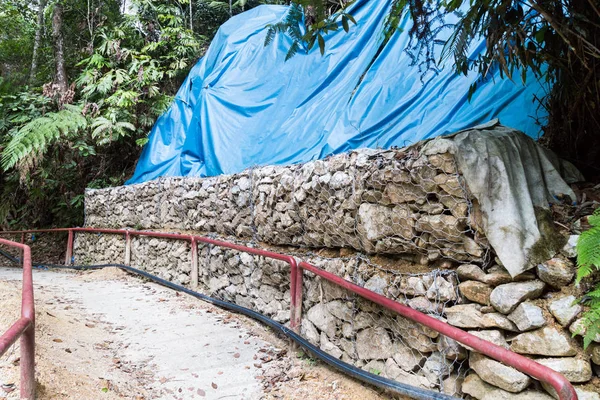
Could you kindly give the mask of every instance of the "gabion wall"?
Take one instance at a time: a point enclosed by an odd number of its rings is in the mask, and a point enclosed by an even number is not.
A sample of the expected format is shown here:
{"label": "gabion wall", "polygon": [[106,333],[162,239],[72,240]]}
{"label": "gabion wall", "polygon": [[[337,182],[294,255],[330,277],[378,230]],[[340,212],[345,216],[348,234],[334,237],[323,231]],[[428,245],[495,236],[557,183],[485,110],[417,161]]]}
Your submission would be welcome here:
{"label": "gabion wall", "polygon": [[87,190],[86,195],[86,226],[114,228],[167,229],[229,235],[275,245],[288,245],[316,248],[348,247],[368,253],[391,254],[409,253],[422,255],[425,262],[441,259],[481,262],[489,255],[489,246],[481,230],[481,219],[476,202],[471,198],[451,154],[421,155],[416,147],[411,149],[381,151],[361,150],[299,165],[257,168],[234,175],[205,178],[167,178],[136,185],[97,190]]}

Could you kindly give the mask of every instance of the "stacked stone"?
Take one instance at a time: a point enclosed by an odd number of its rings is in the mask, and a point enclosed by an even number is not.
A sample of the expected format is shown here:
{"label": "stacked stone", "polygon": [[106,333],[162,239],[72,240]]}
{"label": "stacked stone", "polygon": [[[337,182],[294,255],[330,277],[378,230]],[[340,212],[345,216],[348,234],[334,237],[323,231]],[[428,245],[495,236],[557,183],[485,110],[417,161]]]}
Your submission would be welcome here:
{"label": "stacked stone", "polygon": [[86,226],[106,228],[163,229],[191,230],[199,232],[233,235],[242,238],[249,238],[253,236],[251,202],[251,176],[249,172],[238,174],[201,179],[197,178],[174,178],[162,179],[141,184],[100,190],[86,190]]}
{"label": "stacked stone", "polygon": [[[442,336],[436,332],[380,307],[320,278],[307,273],[304,282],[304,296],[301,334],[312,343],[332,355],[367,371],[421,388],[438,390],[451,395],[459,395],[460,382],[466,369],[467,351],[452,340]],[[374,266],[363,258],[337,259],[313,258],[308,262],[401,303],[418,308],[441,320],[444,307],[456,301],[458,296],[456,275],[450,273],[443,276],[435,272],[416,275],[408,275]]]}
{"label": "stacked stone", "polygon": [[177,284],[186,285],[190,284],[191,262],[191,245],[188,241],[163,239],[138,236],[131,237],[131,265],[135,266],[154,275]]}
{"label": "stacked stone", "polygon": [[416,147],[409,150],[361,150],[299,165],[281,167],[267,166],[236,174],[209,178],[168,178],[132,186],[86,191],[86,225],[97,227],[123,227],[147,229],[168,229],[233,235],[241,239],[253,238],[268,244],[310,247],[346,247],[370,253],[390,254],[417,253],[424,256],[424,263],[446,257],[459,261],[481,262],[490,248],[481,230],[481,221],[476,202],[472,201],[450,154],[420,155]]}
{"label": "stacked stone", "polygon": [[257,311],[281,323],[289,323],[290,315],[290,269],[287,263],[229,249],[203,244],[199,244],[199,281],[200,285],[208,295]]}
{"label": "stacked stone", "polygon": [[[562,374],[574,384],[580,398],[600,400],[597,378],[593,379],[592,360],[597,363],[600,345],[593,344],[588,353],[584,352],[580,340],[574,339],[570,333],[582,333],[577,330],[579,322],[577,318],[582,311],[582,307],[576,303],[577,298],[568,291],[575,274],[575,266],[568,256],[573,256],[573,250],[565,249],[562,254],[538,266],[536,270],[512,278],[501,266],[496,265],[486,272],[476,265],[468,264],[462,265],[456,270],[461,280],[459,287],[461,304],[446,309],[445,314],[449,324],[465,329],[477,336],[530,358]],[[557,395],[550,386],[543,385],[548,395],[542,393],[539,383],[517,370],[489,358],[475,351],[469,351],[469,366],[473,372],[464,381],[461,391],[477,399],[551,399]]]}
{"label": "stacked stone", "polygon": [[125,239],[123,235],[112,235],[83,233],[77,233],[75,237],[73,248],[74,261],[76,265],[95,265],[120,263],[124,262],[125,252]]}

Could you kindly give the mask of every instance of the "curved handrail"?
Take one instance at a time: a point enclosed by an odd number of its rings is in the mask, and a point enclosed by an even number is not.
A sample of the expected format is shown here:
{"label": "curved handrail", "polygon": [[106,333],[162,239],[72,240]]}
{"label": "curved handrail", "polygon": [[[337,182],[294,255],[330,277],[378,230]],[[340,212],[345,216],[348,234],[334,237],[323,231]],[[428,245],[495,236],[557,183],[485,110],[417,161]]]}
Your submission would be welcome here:
{"label": "curved handrail", "polygon": [[0,357],[21,337],[20,348],[20,395],[22,399],[35,400],[35,315],[32,274],[31,251],[29,246],[0,238],[0,244],[20,249],[23,253],[22,262],[23,267],[22,290],[21,316],[0,338]]}
{"label": "curved handrail", "polygon": [[[202,236],[172,233],[118,229],[86,228],[57,228],[51,229],[16,231],[0,231],[0,234],[21,234],[24,241],[24,234],[31,233],[56,232],[69,232],[66,263],[70,265],[73,246],[73,232],[120,234],[125,235],[127,239],[131,236],[143,236],[184,240],[190,240],[192,244],[196,242],[206,243],[279,260],[287,262],[290,266],[291,317],[290,327],[295,330],[299,327],[301,315],[303,270],[309,271],[345,289],[355,293],[386,308],[466,345],[495,360],[499,361],[552,386],[556,391],[560,400],[577,400],[578,396],[570,382],[561,374],[530,359],[485,340],[374,292],[357,285],[331,273],[303,261],[298,264],[295,258],[291,256],[265,250],[253,248],[225,241],[217,240]],[[191,245],[193,254],[195,246]]]}

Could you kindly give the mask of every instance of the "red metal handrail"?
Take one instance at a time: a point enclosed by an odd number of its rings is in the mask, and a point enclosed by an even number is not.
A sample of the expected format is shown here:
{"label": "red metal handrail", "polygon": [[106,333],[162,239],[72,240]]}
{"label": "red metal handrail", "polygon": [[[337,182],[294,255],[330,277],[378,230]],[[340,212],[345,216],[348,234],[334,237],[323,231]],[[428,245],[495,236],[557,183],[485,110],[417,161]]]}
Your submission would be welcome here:
{"label": "red metal handrail", "polygon": [[[129,236],[143,236],[185,240],[190,240],[192,244],[192,262],[194,262],[195,242],[201,242],[245,252],[287,262],[290,266],[290,284],[291,304],[290,327],[295,330],[299,328],[301,317],[303,277],[303,270],[309,271],[343,288],[377,304],[453,339],[462,344],[468,346],[489,357],[501,362],[552,386],[556,391],[561,400],[578,400],[578,396],[570,382],[561,374],[532,360],[441,321],[346,280],[336,275],[303,261],[298,264],[294,257],[264,250],[252,248],[224,241],[216,240],[201,236],[147,231],[139,231],[115,229],[80,228],[60,228],[56,229],[19,231],[5,231],[0,234],[18,234],[67,231],[69,235],[66,263],[70,265],[73,247],[73,232],[120,234],[126,235],[126,246],[130,245]],[[192,276],[196,267],[196,282],[197,286],[197,264],[192,267]],[[125,254],[129,252],[128,246]]]}
{"label": "red metal handrail", "polygon": [[0,356],[4,355],[7,350],[20,338],[20,395],[21,399],[35,400],[35,394],[35,316],[32,273],[31,252],[29,246],[11,241],[0,239],[0,244],[16,248],[21,249],[23,254],[22,261],[23,268],[21,316],[0,338]]}
{"label": "red metal handrail", "polygon": [[299,326],[301,307],[301,303],[295,303],[295,296],[293,291],[296,286],[295,279],[299,275],[296,259],[292,256],[282,254],[265,250],[253,248],[232,243],[213,239],[202,236],[172,233],[118,229],[84,228],[56,228],[52,229],[44,229],[13,231],[0,231],[0,235],[2,234],[11,235],[20,234],[22,243],[25,239],[25,234],[38,233],[63,232],[68,232],[68,239],[65,260],[65,264],[68,265],[72,263],[72,259],[74,239],[74,232],[115,234],[124,235],[126,239],[125,260],[125,264],[130,264],[130,236],[142,236],[182,240],[189,240],[191,243],[192,266],[191,277],[193,288],[197,287],[198,279],[197,248],[195,244],[198,242],[210,244],[221,247],[224,247],[285,262],[290,265],[290,286],[291,296],[290,319],[290,328],[297,330]]}

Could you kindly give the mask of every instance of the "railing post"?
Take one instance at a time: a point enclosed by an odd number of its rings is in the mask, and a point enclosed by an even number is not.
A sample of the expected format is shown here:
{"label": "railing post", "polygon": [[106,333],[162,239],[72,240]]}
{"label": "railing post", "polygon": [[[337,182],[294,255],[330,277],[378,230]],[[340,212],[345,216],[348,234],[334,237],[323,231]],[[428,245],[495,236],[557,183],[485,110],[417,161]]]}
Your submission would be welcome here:
{"label": "railing post", "polygon": [[192,289],[197,289],[199,281],[199,274],[198,255],[198,251],[197,242],[195,238],[191,238],[191,283]]}
{"label": "railing post", "polygon": [[295,259],[290,260],[290,293],[291,297],[290,306],[290,328],[294,331],[298,333],[300,332],[301,319],[302,303],[303,296],[302,295],[303,277],[302,270],[298,265]]}
{"label": "railing post", "polygon": [[65,260],[65,265],[69,265],[72,263],[73,249],[73,243],[74,237],[73,230],[69,228],[68,233],[68,240],[66,253]]}
{"label": "railing post", "polygon": [[24,248],[23,253],[23,279],[22,302],[21,313],[23,317],[30,320],[29,327],[23,332],[20,342],[20,364],[21,362],[20,378],[21,384],[20,393],[21,399],[35,400],[36,385],[35,380],[35,316],[33,286],[32,268],[31,253],[29,248]]}
{"label": "railing post", "polygon": [[33,320],[31,324],[23,333],[20,340],[20,364],[21,362],[20,379],[21,384],[20,393],[21,399],[35,400],[36,385],[35,378],[35,324]]}
{"label": "railing post", "polygon": [[129,232],[126,232],[125,237],[125,257],[124,264],[126,265],[130,265],[131,263],[131,236]]}

